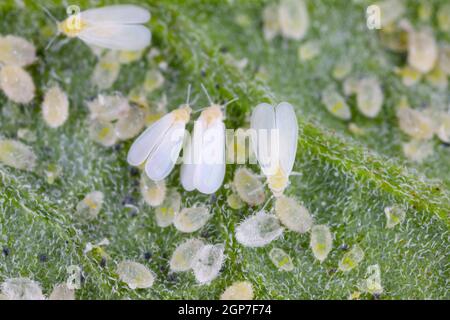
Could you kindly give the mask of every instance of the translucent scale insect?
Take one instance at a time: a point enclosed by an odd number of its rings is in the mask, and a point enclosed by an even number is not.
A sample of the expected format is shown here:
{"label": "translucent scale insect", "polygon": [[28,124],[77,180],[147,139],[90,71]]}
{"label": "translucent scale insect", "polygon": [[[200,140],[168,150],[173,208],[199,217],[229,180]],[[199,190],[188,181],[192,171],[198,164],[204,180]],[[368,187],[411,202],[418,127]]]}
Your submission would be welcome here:
{"label": "translucent scale insect", "polygon": [[210,102],[210,106],[203,110],[197,121],[195,122],[192,140],[187,142],[185,153],[184,162],[181,171],[181,182],[185,190],[191,191],[196,189],[202,193],[207,194],[211,194],[217,191],[221,187],[225,174],[226,163],[225,158],[225,126],[223,122],[224,115],[222,109],[234,100],[229,101],[226,105],[222,106],[212,102],[203,84],[202,87]]}
{"label": "translucent scale insect", "polygon": [[165,179],[174,168],[183,144],[185,133],[185,126],[190,119],[190,115],[192,110],[189,105],[189,99],[190,89],[189,87],[187,102],[175,110],[169,113],[154,123],[141,134],[134,142],[129,150],[127,160],[130,165],[135,166],[141,166],[145,161],[145,171],[147,175],[151,180],[158,181]]}
{"label": "translucent scale insect", "polygon": [[251,128],[255,131],[252,137],[254,152],[263,173],[267,178],[269,187],[276,197],[281,195],[289,183],[289,176],[292,171],[296,157],[298,134],[298,127],[296,115],[292,105],[286,102],[283,102],[274,107],[266,103],[259,104],[253,111],[251,118]]}
{"label": "translucent scale insect", "polygon": [[77,12],[78,7],[72,6],[68,8],[69,17],[58,25],[58,31],[70,38],[79,38],[87,44],[114,50],[137,51],[142,50],[150,44],[151,38],[151,33],[143,24],[147,23],[150,19],[150,14],[148,10],[134,5],[113,5],[100,8],[91,9],[81,12]]}
{"label": "translucent scale insect", "polygon": [[131,289],[142,288],[148,288],[152,286],[154,282],[155,278],[155,274],[145,266],[139,263],[132,261],[127,260],[121,262],[118,264],[116,272],[121,280],[127,284]]}
{"label": "translucent scale insect", "polygon": [[252,286],[250,282],[246,281],[238,281],[240,282],[235,282],[225,290],[222,294],[220,298],[222,300],[252,300],[254,295]]}
{"label": "translucent scale insect", "polygon": [[279,223],[278,219],[273,215],[268,214],[263,211],[261,211],[252,216],[248,217],[237,226],[235,232],[236,240],[243,245],[249,247],[261,247],[265,246],[282,235],[283,231],[283,227]]}

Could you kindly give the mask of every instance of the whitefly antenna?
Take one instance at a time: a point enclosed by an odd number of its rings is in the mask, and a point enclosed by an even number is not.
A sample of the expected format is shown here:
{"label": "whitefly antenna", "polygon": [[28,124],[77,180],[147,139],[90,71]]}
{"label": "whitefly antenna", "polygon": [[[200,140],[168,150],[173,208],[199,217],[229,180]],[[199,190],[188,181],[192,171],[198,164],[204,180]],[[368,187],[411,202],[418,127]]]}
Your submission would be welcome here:
{"label": "whitefly antenna", "polygon": [[[58,24],[59,22],[45,6],[41,4],[38,4],[39,7],[43,10],[46,15],[53,23]],[[57,37],[58,37],[60,32],[58,28],[55,36],[53,36],[46,46],[45,49],[46,52],[53,44]]]}
{"label": "whitefly antenna", "polygon": [[187,95],[186,104],[189,105],[191,92],[191,84],[189,84],[188,87],[187,91]]}
{"label": "whitefly antenna", "polygon": [[202,82],[201,85],[202,89],[207,97],[210,104],[211,105],[213,105],[214,104],[210,96],[207,91],[207,90],[203,84]]}
{"label": "whitefly antenna", "polygon": [[47,16],[48,17],[55,23],[58,24],[59,22],[51,13],[44,5],[40,4],[38,4]]}

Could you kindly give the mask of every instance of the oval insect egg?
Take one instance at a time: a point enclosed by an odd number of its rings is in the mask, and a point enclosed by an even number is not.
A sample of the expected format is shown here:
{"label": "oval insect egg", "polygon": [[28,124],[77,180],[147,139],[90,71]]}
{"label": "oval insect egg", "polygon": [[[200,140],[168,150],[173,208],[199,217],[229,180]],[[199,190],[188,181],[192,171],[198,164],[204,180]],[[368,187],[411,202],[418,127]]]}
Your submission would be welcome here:
{"label": "oval insect egg", "polygon": [[168,226],[172,224],[175,216],[180,212],[181,202],[181,194],[174,189],[169,189],[166,196],[164,202],[160,206],[155,209],[155,214],[156,222],[158,226],[163,228]]}
{"label": "oval insect egg", "polygon": [[405,220],[406,214],[405,210],[398,206],[390,206],[392,207],[387,207],[383,210],[386,216],[386,228],[392,228],[399,224],[400,224]]}
{"label": "oval insect egg", "polygon": [[235,282],[225,290],[222,294],[220,298],[220,300],[252,300],[254,295],[252,286],[250,282],[246,281],[238,281],[240,282]]}
{"label": "oval insect egg", "polygon": [[147,204],[153,207],[156,207],[162,204],[165,198],[166,194],[166,185],[164,180],[160,181],[154,181],[148,178],[144,171],[142,172],[140,182],[140,190],[144,200]]}
{"label": "oval insect egg", "polygon": [[265,200],[265,196],[264,187],[262,183],[254,173],[249,170],[245,168],[239,168],[235,171],[233,183],[237,193],[242,200],[248,204],[252,206],[257,206],[262,204]]}
{"label": "oval insect egg", "polygon": [[381,273],[380,268],[378,264],[376,264],[368,267],[366,273],[367,278],[362,281],[360,285],[360,289],[364,292],[366,292],[372,294],[380,294],[383,292],[383,288],[381,282]]}
{"label": "oval insect egg", "polygon": [[414,162],[420,163],[433,154],[434,150],[433,145],[430,141],[416,140],[413,139],[409,142],[403,143],[402,147],[405,157]]}
{"label": "oval insect egg", "polygon": [[283,229],[279,223],[278,219],[274,215],[270,215],[263,211],[259,212],[246,218],[236,227],[235,234],[236,240],[241,244],[248,247],[261,247],[268,244],[282,235]]}
{"label": "oval insect egg", "polygon": [[103,121],[112,121],[120,119],[125,117],[129,114],[130,106],[127,99],[119,94],[109,95],[104,95],[100,94],[97,98],[92,101],[87,102],[87,104],[90,114],[91,119],[97,119]]}
{"label": "oval insect egg", "polygon": [[440,140],[445,143],[450,143],[450,114],[446,113],[442,113],[440,116],[440,119],[438,127],[436,133]]}
{"label": "oval insect egg", "polygon": [[196,231],[203,227],[212,216],[209,212],[208,208],[201,206],[196,207],[182,209],[175,217],[173,222],[176,229],[182,232],[187,233],[191,233]]}
{"label": "oval insect egg", "polygon": [[68,118],[69,114],[69,101],[67,95],[61,90],[59,86],[52,87],[46,92],[42,106],[43,117],[47,125],[52,128],[56,128],[64,124]]}
{"label": "oval insect egg", "polygon": [[263,30],[264,38],[268,41],[270,41],[279,34],[280,30],[280,25],[278,13],[278,6],[275,4],[268,4],[263,10],[262,16],[263,22]]}
{"label": "oval insect egg", "polygon": [[339,61],[335,64],[333,68],[332,73],[333,78],[337,80],[341,80],[345,78],[351,73],[353,66],[350,60],[348,59],[344,59],[340,61]]}
{"label": "oval insect egg", "polygon": [[398,108],[396,112],[399,122],[399,126],[402,131],[406,134],[415,139],[422,140],[428,140],[432,138],[434,133],[434,128],[432,119],[422,112],[412,109],[407,106],[407,100],[404,100]]}
{"label": "oval insect egg", "polygon": [[145,125],[145,115],[143,109],[136,106],[131,106],[126,116],[119,119],[115,125],[115,130],[117,137],[121,140],[127,140],[135,137],[141,132]]}
{"label": "oval insect egg", "polygon": [[283,250],[279,248],[273,248],[269,253],[269,257],[272,262],[277,268],[280,271],[291,271],[295,268],[294,267],[291,257]]}
{"label": "oval insect egg", "polygon": [[109,51],[101,57],[96,65],[92,74],[91,81],[98,89],[103,90],[111,88],[117,79],[119,75],[121,66],[118,59],[118,55],[116,51]]}
{"label": "oval insect egg", "polygon": [[72,289],[68,288],[66,283],[60,283],[62,284],[57,284],[53,289],[49,297],[49,300],[75,300],[75,291]]}
{"label": "oval insect egg", "polygon": [[46,179],[48,184],[53,184],[57,178],[61,176],[62,172],[62,168],[56,164],[49,164],[46,169],[45,172]]}
{"label": "oval insect egg", "polygon": [[15,66],[22,67],[32,64],[36,59],[36,50],[34,45],[30,42],[23,38],[11,35],[8,35],[4,37],[0,37],[0,63],[7,65],[11,65]]}
{"label": "oval insect egg", "polygon": [[305,36],[309,28],[309,17],[307,8],[305,2],[302,0],[281,0],[279,4],[278,11],[280,27],[281,32],[282,36],[289,39],[300,40]]}
{"label": "oval insect egg", "polygon": [[170,262],[170,270],[174,272],[181,272],[188,271],[192,268],[192,264],[196,254],[205,244],[201,240],[197,239],[189,239],[178,246],[173,253]]}
{"label": "oval insect egg", "polygon": [[427,73],[432,70],[437,60],[438,54],[438,50],[436,42],[434,36],[430,30],[426,29],[419,31],[410,31],[408,39],[408,62],[410,66],[423,73]]}
{"label": "oval insect egg", "polygon": [[2,294],[6,296],[8,300],[45,300],[45,296],[43,295],[42,290],[40,286],[37,282],[27,278],[11,278],[5,280],[1,285],[1,290]]}
{"label": "oval insect egg", "polygon": [[245,204],[244,203],[237,194],[233,192],[227,196],[227,203],[229,207],[235,210],[237,210],[243,208]]}
{"label": "oval insect egg", "polygon": [[442,47],[441,45],[439,56],[439,66],[440,68],[445,74],[450,75],[450,45],[443,45]]}
{"label": "oval insect egg", "polygon": [[301,62],[305,62],[310,60],[314,58],[320,54],[320,44],[316,41],[309,41],[299,46],[298,51],[298,57],[300,61]]}
{"label": "oval insect egg", "polygon": [[37,157],[36,156],[30,147],[18,141],[9,139],[0,139],[0,162],[8,166],[18,169],[30,171],[33,170],[36,164]]}
{"label": "oval insect egg", "polygon": [[102,207],[104,199],[103,193],[99,191],[94,191],[89,193],[77,204],[75,213],[78,218],[84,221],[89,221],[95,219],[98,215]]}
{"label": "oval insect egg", "polygon": [[402,68],[396,69],[396,73],[402,78],[402,81],[405,86],[412,86],[416,84],[422,79],[422,75],[420,72],[413,68],[409,66],[406,66]]}
{"label": "oval insect egg", "polygon": [[164,77],[161,72],[155,69],[153,70],[149,70],[146,74],[145,80],[143,86],[144,89],[147,94],[152,92],[158,89],[163,86],[165,80]]}
{"label": "oval insect egg", "polygon": [[218,276],[224,260],[225,259],[224,252],[224,245],[221,244],[217,245],[206,245],[199,249],[196,254],[193,260],[192,265],[192,269],[194,273],[196,280],[201,284],[205,284],[209,283],[213,280]]}
{"label": "oval insect egg", "polygon": [[308,210],[297,202],[295,199],[286,197],[287,196],[281,196],[276,199],[275,206],[275,211],[277,216],[280,220],[284,226],[293,231],[300,233],[304,233],[308,232],[312,228],[313,220]]}
{"label": "oval insect egg", "polygon": [[321,262],[323,262],[327,257],[332,248],[332,234],[328,226],[324,225],[317,225],[312,227],[311,233],[310,246],[315,258]]}
{"label": "oval insect egg", "polygon": [[343,83],[343,91],[346,96],[349,96],[355,94],[357,91],[359,83],[360,80],[357,77],[351,76],[347,78],[346,78]]}
{"label": "oval insect egg", "polygon": [[10,65],[8,66],[3,66],[0,70],[0,87],[6,96],[12,101],[16,103],[22,104],[26,104],[30,103],[33,99],[35,95],[35,86],[33,81],[30,75],[26,71],[19,67]]}
{"label": "oval insect egg", "polygon": [[448,84],[447,74],[438,66],[437,66],[430,72],[425,76],[427,81],[433,86],[438,89],[443,90],[447,88]]}
{"label": "oval insect egg", "polygon": [[357,90],[357,106],[360,112],[367,117],[372,118],[377,116],[381,110],[383,103],[384,99],[384,95],[379,82],[376,78],[372,77],[368,77],[360,80]]}
{"label": "oval insect egg", "polygon": [[116,273],[117,273],[121,281],[125,282],[131,289],[146,288],[150,288],[153,284],[155,279],[155,275],[148,268],[142,264],[132,261],[127,260],[120,262],[117,266]]}
{"label": "oval insect egg", "polygon": [[142,58],[144,51],[145,50],[141,50],[137,51],[120,51],[119,53],[118,60],[120,64],[128,64],[139,60]]}
{"label": "oval insect egg", "polygon": [[353,269],[358,266],[359,263],[363,260],[364,256],[364,252],[358,245],[354,245],[351,250],[345,253],[339,263],[339,270],[344,271],[342,272],[347,272]]}
{"label": "oval insect egg", "polygon": [[335,89],[331,88],[326,88],[322,94],[322,102],[330,113],[336,117],[343,120],[350,120],[352,116],[351,111],[345,100]]}
{"label": "oval insect egg", "polygon": [[114,145],[117,141],[117,137],[114,129],[114,125],[111,122],[94,120],[90,122],[89,131],[89,135],[92,140],[98,143],[103,146],[108,147]]}

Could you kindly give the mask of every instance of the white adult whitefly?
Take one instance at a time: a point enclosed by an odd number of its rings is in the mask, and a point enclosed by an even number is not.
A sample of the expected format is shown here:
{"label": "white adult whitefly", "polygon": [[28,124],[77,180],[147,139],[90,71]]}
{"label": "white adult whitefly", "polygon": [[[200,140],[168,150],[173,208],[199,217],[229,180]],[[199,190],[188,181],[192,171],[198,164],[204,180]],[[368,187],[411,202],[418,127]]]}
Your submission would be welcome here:
{"label": "white adult whitefly", "polygon": [[181,169],[181,182],[185,190],[190,191],[197,190],[205,194],[211,194],[217,191],[221,186],[223,182],[226,170],[225,151],[225,126],[223,120],[224,116],[222,110],[223,106],[213,103],[204,88],[210,102],[210,106],[203,110],[199,118],[195,123],[192,139],[187,142],[185,152],[184,163]]}
{"label": "white adult whitefly", "polygon": [[128,153],[127,160],[130,165],[135,166],[141,166],[145,161],[145,172],[150,179],[156,181],[160,181],[166,178],[173,169],[175,165],[182,147],[185,133],[185,127],[190,118],[191,108],[186,104],[169,113],[154,123],[137,138],[132,145]]}
{"label": "white adult whitefly", "polygon": [[298,132],[298,125],[296,115],[293,106],[287,102],[283,102],[274,107],[267,103],[262,103],[256,106],[252,113],[251,120],[251,127],[255,132],[252,136],[252,143],[256,157],[263,173],[268,178],[268,185],[275,196],[280,196],[288,185],[290,175],[294,165],[297,150]]}
{"label": "white adult whitefly", "polygon": [[115,50],[138,51],[143,49],[150,45],[151,37],[151,31],[143,25],[150,20],[150,13],[147,9],[133,5],[113,5],[104,7],[86,10],[70,16],[65,20],[58,24],[58,30],[68,37],[73,38],[77,37],[89,45]]}

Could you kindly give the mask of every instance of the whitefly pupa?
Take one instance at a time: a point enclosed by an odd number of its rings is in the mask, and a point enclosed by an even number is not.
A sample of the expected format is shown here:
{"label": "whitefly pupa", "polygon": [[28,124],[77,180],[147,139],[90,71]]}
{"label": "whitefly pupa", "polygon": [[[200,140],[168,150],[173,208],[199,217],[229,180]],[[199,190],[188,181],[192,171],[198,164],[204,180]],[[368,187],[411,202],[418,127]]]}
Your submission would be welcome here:
{"label": "whitefly pupa", "polygon": [[358,266],[359,263],[363,260],[364,256],[364,252],[362,248],[358,245],[356,243],[349,251],[345,253],[339,262],[339,270],[344,271],[342,272],[347,272],[353,269]]}
{"label": "whitefly pupa", "polygon": [[131,289],[146,288],[151,288],[155,280],[155,276],[152,271],[142,264],[132,261],[126,260],[121,262],[117,266],[116,271],[121,281],[125,282]]}
{"label": "whitefly pupa", "polygon": [[169,263],[171,271],[176,272],[182,272],[191,270],[193,261],[195,256],[200,249],[205,245],[203,241],[193,238],[195,239],[189,239],[177,246],[177,247],[173,253]]}
{"label": "whitefly pupa", "polygon": [[155,181],[151,180],[147,177],[145,173],[141,173],[140,188],[141,194],[145,202],[149,205],[153,207],[160,206],[163,202],[166,196],[166,185],[164,180],[159,181]]}
{"label": "whitefly pupa", "polygon": [[205,284],[209,283],[216,278],[219,274],[225,258],[224,251],[224,244],[212,245],[208,244],[199,249],[196,254],[193,260],[192,265],[192,269],[194,273],[196,280],[201,284]]}
{"label": "whitefly pupa", "polygon": [[311,228],[313,224],[313,220],[308,210],[303,206],[298,203],[295,199],[285,196],[281,196],[276,199],[275,204],[275,213],[285,227],[286,227],[290,230],[300,233],[304,233],[308,232]]}
{"label": "whitefly pupa", "polygon": [[170,226],[172,224],[175,217],[180,211],[181,203],[181,196],[179,192],[172,188],[168,190],[164,200],[162,204],[155,209],[155,216],[157,225],[162,228]]}
{"label": "whitefly pupa", "polygon": [[248,247],[262,247],[268,245],[268,244],[281,236],[283,232],[283,228],[280,224],[276,216],[268,214],[263,211],[261,211],[243,220],[236,228],[235,233],[236,240],[241,244]]}
{"label": "whitefly pupa", "polygon": [[182,209],[175,217],[173,223],[177,230],[186,233],[191,233],[196,231],[203,227],[212,216],[210,213],[208,208],[204,206],[194,206],[196,207],[186,208]]}
{"label": "whitefly pupa", "polygon": [[236,170],[234,175],[233,184],[236,191],[239,196],[243,201],[249,205],[254,206],[260,205],[264,203],[266,196],[265,197],[264,186],[260,179],[253,172],[246,168],[242,167]]}
{"label": "whitefly pupa", "polygon": [[328,226],[324,225],[314,225],[311,231],[310,246],[312,250],[314,257],[322,263],[327,257],[332,248],[332,234]]}
{"label": "whitefly pupa", "polygon": [[58,85],[53,86],[47,90],[44,96],[44,100],[42,104],[42,111],[43,117],[47,125],[52,128],[56,128],[64,124],[68,118],[69,114],[69,102],[68,98],[66,94]]}
{"label": "whitefly pupa", "polygon": [[272,248],[270,252],[269,253],[269,257],[272,262],[277,268],[278,270],[283,271],[291,271],[295,268],[294,267],[291,257],[283,250],[279,248]]}
{"label": "whitefly pupa", "polygon": [[37,158],[31,147],[28,146],[19,141],[10,139],[0,139],[0,162],[11,167],[18,169],[30,171],[34,169],[36,165]]}
{"label": "whitefly pupa", "polygon": [[35,95],[35,86],[33,80],[29,74],[29,73],[20,67],[12,65],[3,66],[0,70],[0,88],[4,93],[7,97],[7,98],[16,103],[22,104],[26,104],[30,103],[33,99]]}
{"label": "whitefly pupa", "polygon": [[226,288],[226,289],[222,294],[220,298],[220,300],[252,300],[254,296],[253,288],[251,283],[247,281],[237,281],[239,282],[234,282],[233,284]]}

